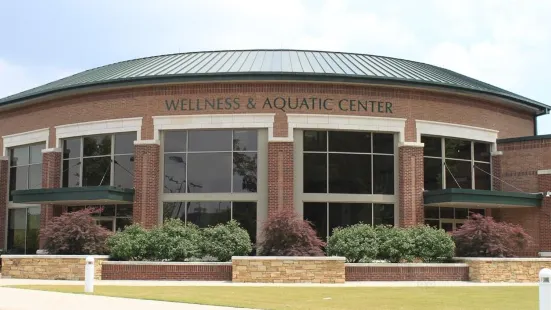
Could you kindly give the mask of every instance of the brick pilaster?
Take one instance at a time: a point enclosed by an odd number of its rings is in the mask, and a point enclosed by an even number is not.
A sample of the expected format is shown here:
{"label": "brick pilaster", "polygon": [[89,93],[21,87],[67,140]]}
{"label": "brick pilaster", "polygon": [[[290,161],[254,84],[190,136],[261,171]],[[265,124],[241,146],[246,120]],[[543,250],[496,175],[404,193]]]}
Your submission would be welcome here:
{"label": "brick pilaster", "polygon": [[293,142],[268,142],[268,217],[283,208],[294,209],[294,187],[293,185],[294,177],[293,154],[294,146]]}
{"label": "brick pilaster", "polygon": [[159,200],[160,182],[159,178],[160,172],[160,146],[159,141],[151,140],[145,141],[135,141],[135,148],[134,175],[134,182],[135,194],[133,212],[133,222],[138,223],[147,228],[152,228],[158,224],[159,208]]}
{"label": "brick pilaster", "polygon": [[542,174],[538,174],[538,186],[540,191],[544,193],[542,204],[538,211],[539,229],[539,251],[547,252],[551,252],[551,197],[545,197],[546,192],[551,190],[551,172],[547,170]]}
{"label": "brick pilaster", "polygon": [[398,195],[399,199],[399,227],[406,227],[413,226],[424,223],[423,195],[424,175],[423,148],[423,144],[417,143],[407,142],[399,147],[399,191]]}
{"label": "brick pilaster", "polygon": [[4,249],[6,245],[5,238],[7,230],[7,210],[9,183],[8,185],[9,165],[8,157],[0,156],[0,249]]}
{"label": "brick pilaster", "polygon": [[[42,150],[42,188],[61,188],[61,176],[62,154],[62,149],[56,148],[54,149],[46,149]],[[50,204],[41,204],[40,225],[40,231],[42,232],[47,226],[54,216],[54,205]],[[43,248],[45,240],[40,233],[39,244],[40,248]]]}

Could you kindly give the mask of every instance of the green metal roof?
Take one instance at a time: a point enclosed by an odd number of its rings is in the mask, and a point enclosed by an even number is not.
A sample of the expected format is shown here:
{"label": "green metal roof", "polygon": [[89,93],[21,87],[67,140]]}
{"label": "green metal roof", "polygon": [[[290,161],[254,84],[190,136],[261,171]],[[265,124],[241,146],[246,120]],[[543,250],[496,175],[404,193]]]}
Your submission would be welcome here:
{"label": "green metal roof", "polygon": [[453,188],[451,189],[434,190],[424,192],[424,206],[437,206],[485,208],[528,207],[540,207],[544,196],[540,193],[534,194],[529,193],[509,192],[483,190],[463,189]]}
{"label": "green metal roof", "polygon": [[12,191],[13,199],[13,203],[51,204],[64,205],[75,205],[105,204],[128,203],[133,201],[135,189],[118,188],[110,186],[98,186],[96,187],[83,187],[61,188],[18,190]]}
{"label": "green metal roof", "polygon": [[446,69],[418,62],[394,58],[362,54],[300,50],[229,50],[225,51],[192,52],[157,56],[124,61],[88,70],[20,93],[0,99],[0,106],[66,90],[72,90],[96,86],[111,87],[120,85],[196,81],[247,80],[282,80],[356,82],[417,86],[436,86],[471,92],[488,94],[511,100],[546,112],[551,108],[541,103]]}

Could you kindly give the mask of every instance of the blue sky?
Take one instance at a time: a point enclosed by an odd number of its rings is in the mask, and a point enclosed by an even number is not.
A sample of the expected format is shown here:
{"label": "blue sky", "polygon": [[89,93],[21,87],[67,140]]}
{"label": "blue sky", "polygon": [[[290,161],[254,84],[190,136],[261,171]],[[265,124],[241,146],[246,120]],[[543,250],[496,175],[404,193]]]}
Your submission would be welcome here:
{"label": "blue sky", "polygon": [[[153,55],[202,50],[258,48],[289,48],[345,51],[390,56],[425,62],[448,68],[550,105],[551,101],[550,80],[547,76],[551,70],[551,0],[420,0],[416,1],[318,0],[283,0],[273,1],[251,0],[211,0],[193,1],[159,0],[151,1],[65,0],[51,1],[29,0],[5,1],[0,6],[0,98],[84,70],[118,61]],[[551,115],[539,118],[539,134],[551,134]]]}

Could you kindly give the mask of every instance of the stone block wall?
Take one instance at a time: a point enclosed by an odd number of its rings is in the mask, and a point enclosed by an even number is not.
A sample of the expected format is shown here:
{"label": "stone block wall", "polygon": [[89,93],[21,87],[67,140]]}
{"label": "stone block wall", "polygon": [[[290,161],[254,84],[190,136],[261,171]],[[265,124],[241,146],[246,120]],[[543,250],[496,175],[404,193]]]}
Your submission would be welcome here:
{"label": "stone block wall", "polygon": [[345,257],[232,257],[232,282],[257,283],[345,283]]}
{"label": "stone block wall", "polygon": [[[84,280],[86,255],[2,255],[2,278],[27,279],[67,280]],[[101,279],[102,267],[102,263],[108,259],[108,256],[93,256],[95,259],[95,279]]]}
{"label": "stone block wall", "polygon": [[454,260],[466,263],[469,267],[469,280],[473,282],[493,283],[496,282],[527,282],[539,282],[538,275],[540,270],[544,268],[551,268],[551,258],[457,258]]}

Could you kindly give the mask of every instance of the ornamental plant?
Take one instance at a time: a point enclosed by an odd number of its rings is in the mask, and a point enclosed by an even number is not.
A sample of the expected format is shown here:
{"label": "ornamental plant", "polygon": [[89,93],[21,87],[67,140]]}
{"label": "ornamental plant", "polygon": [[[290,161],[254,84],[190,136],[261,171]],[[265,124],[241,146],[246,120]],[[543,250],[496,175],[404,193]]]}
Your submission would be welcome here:
{"label": "ornamental plant", "polygon": [[512,257],[529,247],[532,243],[532,238],[525,232],[521,226],[503,222],[497,222],[491,217],[485,217],[479,214],[471,214],[466,222],[462,225],[460,229],[454,231],[452,236],[456,246],[456,255],[460,257]]}
{"label": "ornamental plant", "polygon": [[420,225],[418,226],[407,229],[411,239],[412,244],[411,251],[411,256],[428,263],[433,262],[449,261],[453,256],[455,251],[455,245],[450,235],[441,229],[436,229],[426,225]]}
{"label": "ornamental plant", "polygon": [[232,220],[225,224],[219,224],[213,227],[205,228],[201,230],[202,237],[201,248],[202,257],[214,257],[216,260],[221,262],[230,261],[232,256],[244,256],[249,255],[252,251],[252,245],[250,237],[247,231],[239,225],[238,221]]}
{"label": "ornamental plant", "polygon": [[150,231],[147,250],[149,259],[157,261],[185,261],[191,258],[201,257],[201,243],[203,242],[201,233],[196,225],[189,223],[185,223],[179,219],[169,219],[161,226],[155,228]]}
{"label": "ornamental plant", "polygon": [[317,236],[316,232],[312,227],[310,222],[303,219],[291,210],[283,210],[268,218],[262,227],[261,241],[259,243],[259,255],[266,256],[324,256],[323,248],[326,244]]}
{"label": "ornamental plant", "polygon": [[126,227],[123,231],[116,233],[107,239],[107,244],[110,250],[110,258],[114,260],[139,261],[150,259],[149,246],[149,236],[148,231],[138,224],[134,224]]}
{"label": "ornamental plant", "polygon": [[45,248],[49,254],[108,254],[108,249],[106,242],[112,232],[98,225],[91,215],[95,213],[101,212],[101,209],[84,209],[79,211],[69,213],[65,213],[58,217],[54,217],[48,224],[41,234],[45,240]]}
{"label": "ornamental plant", "polygon": [[403,261],[412,262],[414,258],[413,251],[413,241],[411,235],[407,229],[396,228],[388,225],[380,225],[375,227],[377,233],[377,237],[379,241],[379,251],[377,257],[380,260],[385,260],[394,263],[398,263]]}
{"label": "ornamental plant", "polygon": [[341,228],[335,228],[328,240],[327,247],[327,254],[330,256],[341,256],[345,257],[348,263],[365,263],[370,262],[377,257],[379,250],[379,240],[377,232],[371,225],[361,223]]}

